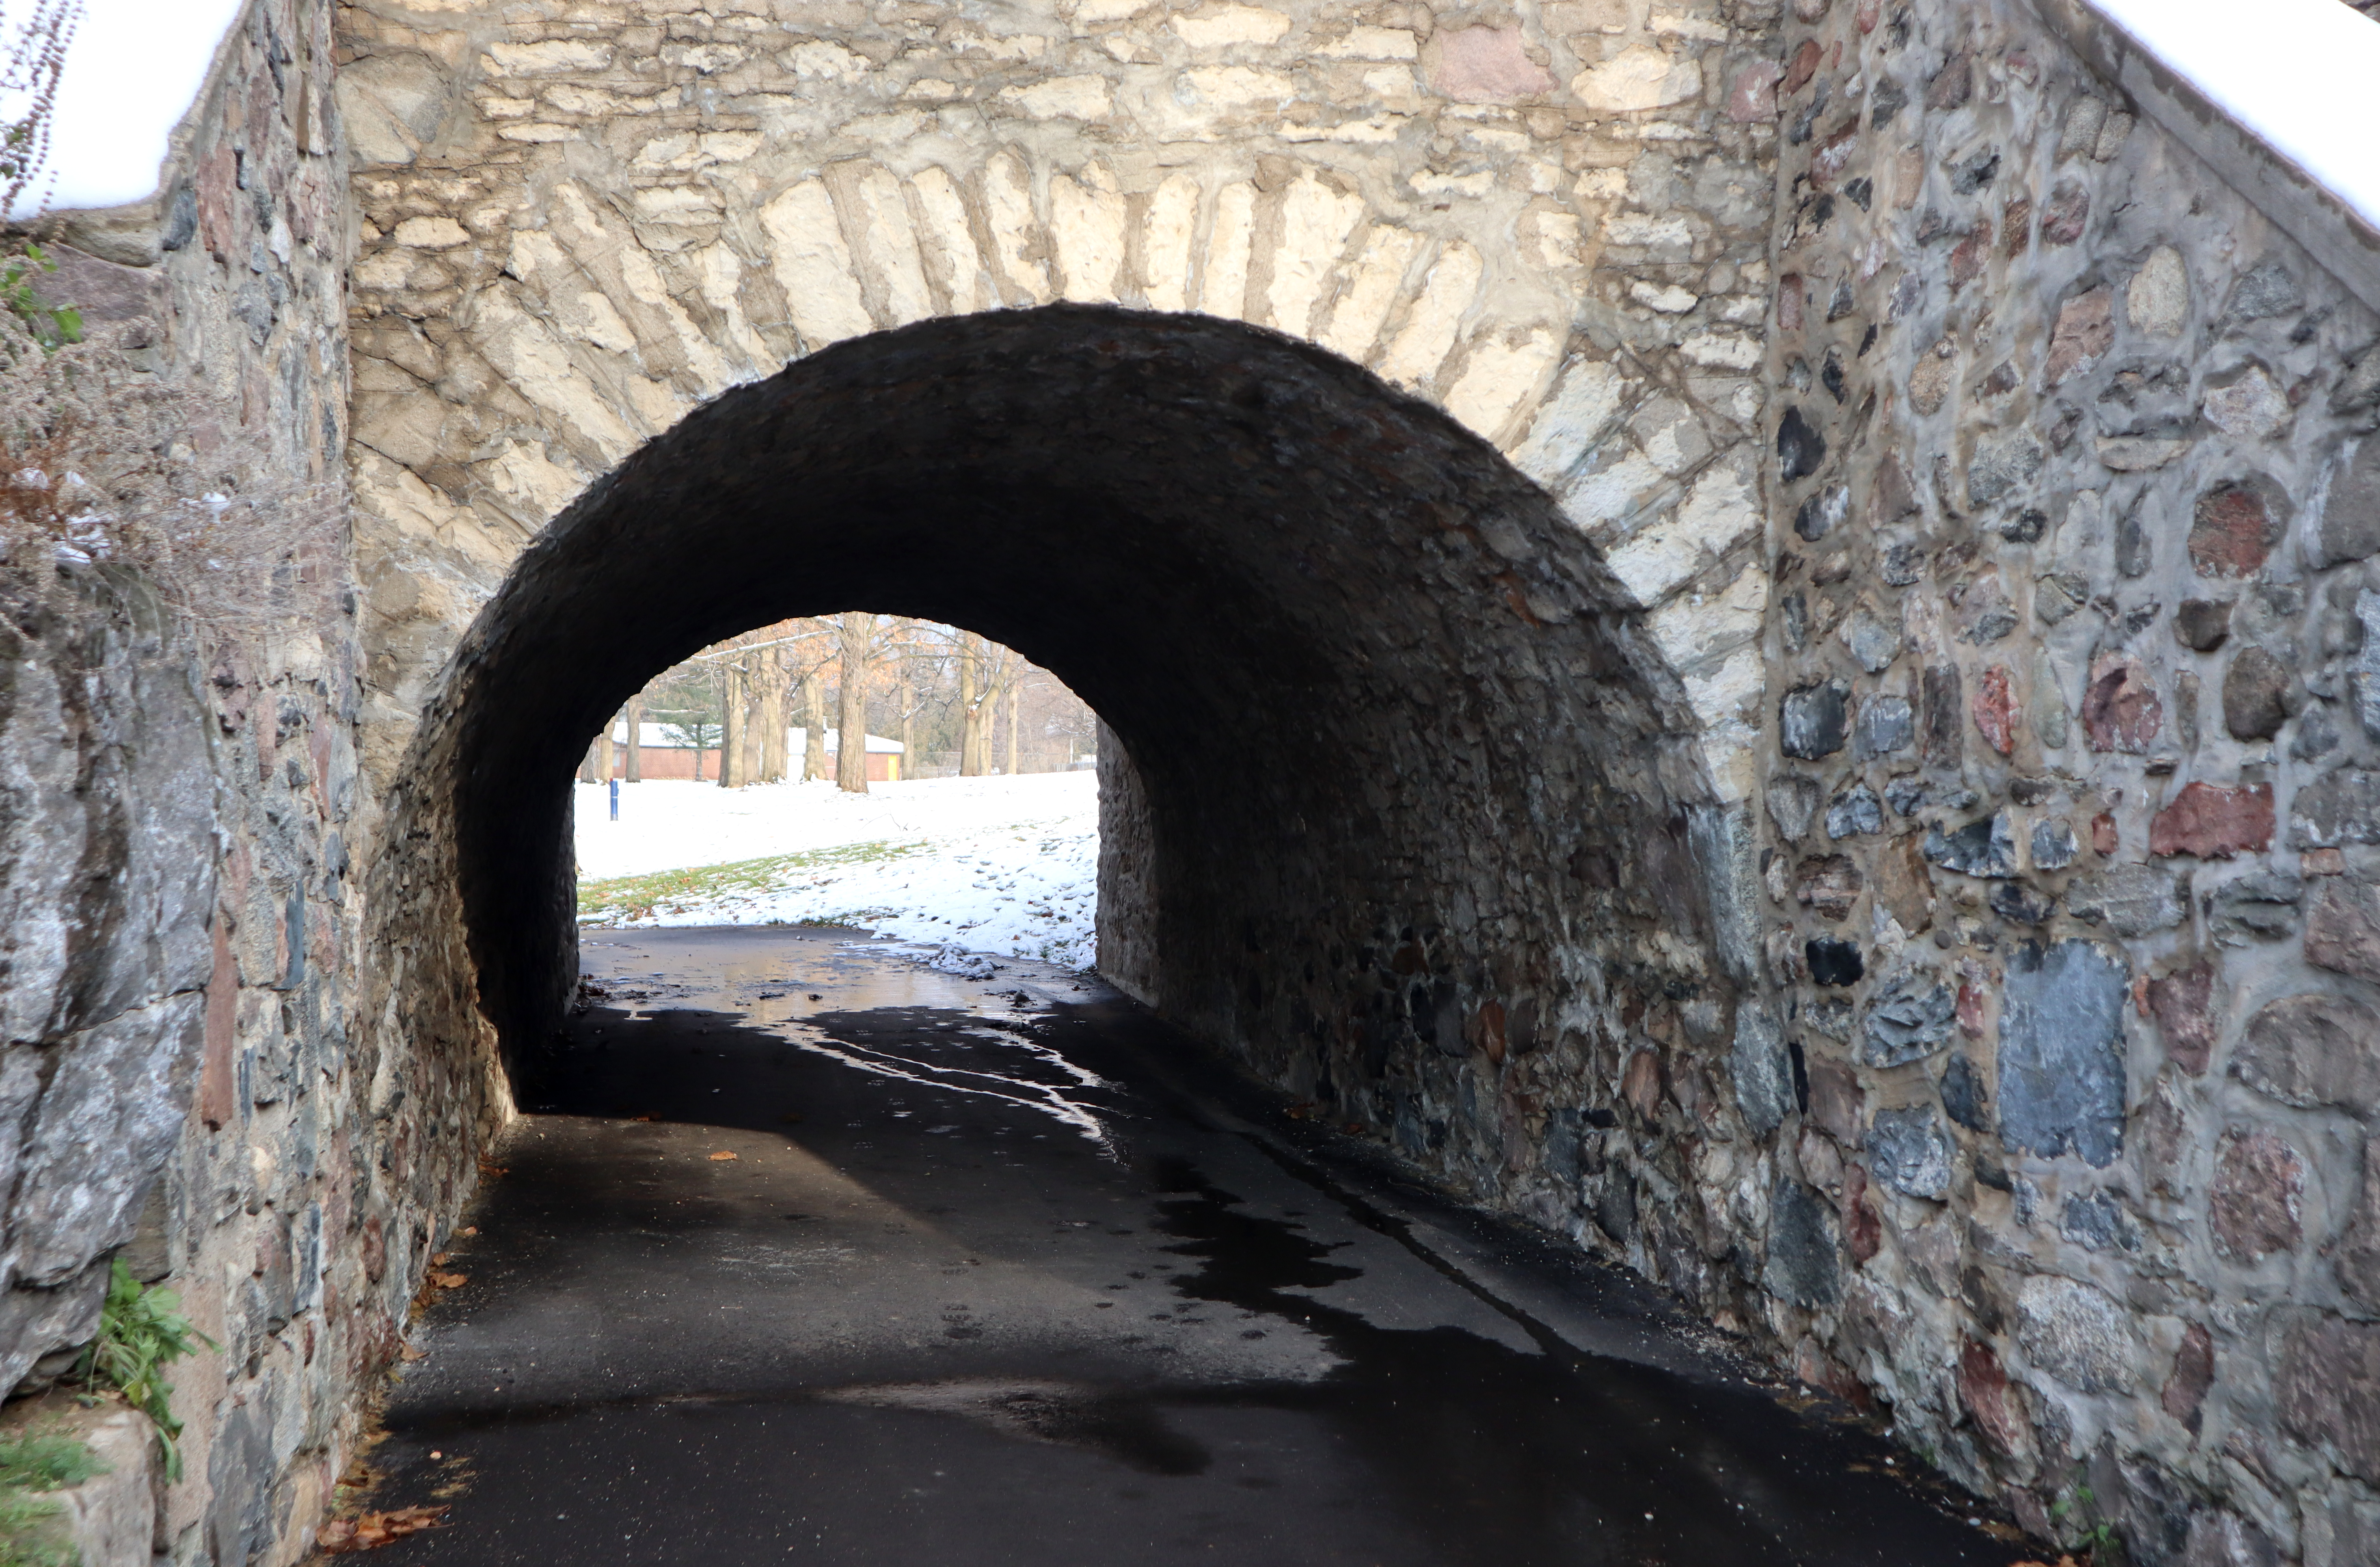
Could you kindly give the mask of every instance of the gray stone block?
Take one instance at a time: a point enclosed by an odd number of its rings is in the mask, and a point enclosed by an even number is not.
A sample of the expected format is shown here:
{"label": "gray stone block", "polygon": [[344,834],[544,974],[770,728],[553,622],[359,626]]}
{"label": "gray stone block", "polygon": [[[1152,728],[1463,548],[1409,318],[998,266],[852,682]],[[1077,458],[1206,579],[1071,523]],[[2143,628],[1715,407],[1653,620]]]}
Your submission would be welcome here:
{"label": "gray stone block", "polygon": [[2001,1137],[2008,1148],[2051,1157],[2070,1153],[2103,1168],[2120,1152],[2125,1121],[2125,1045],[2122,1022],[2129,974],[2120,957],[2093,941],[2070,940],[2046,944],[2031,941],[2017,948],[2009,960],[1998,1051]]}

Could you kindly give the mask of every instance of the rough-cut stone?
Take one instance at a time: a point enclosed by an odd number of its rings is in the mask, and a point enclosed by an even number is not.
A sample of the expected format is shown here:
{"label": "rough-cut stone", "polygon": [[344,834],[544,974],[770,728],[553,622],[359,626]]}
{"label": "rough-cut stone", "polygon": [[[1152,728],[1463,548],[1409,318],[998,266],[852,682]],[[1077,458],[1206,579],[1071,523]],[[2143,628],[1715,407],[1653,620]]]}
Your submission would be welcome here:
{"label": "rough-cut stone", "polygon": [[1935,864],[1961,874],[1981,878],[2005,878],[2016,873],[2015,841],[2008,814],[2004,810],[1947,832],[1938,829],[1928,832],[1925,843],[1925,856]]}
{"label": "rough-cut stone", "polygon": [[2216,1376],[2212,1336],[2204,1325],[2193,1323],[2186,1331],[2168,1378],[2160,1392],[2160,1404],[2167,1414],[2184,1424],[2194,1435],[2200,1427],[2202,1405]]}
{"label": "rough-cut stone", "polygon": [[2208,1207],[2210,1227],[2218,1251],[2236,1259],[2252,1262],[2271,1253],[2294,1250],[2302,1239],[2301,1215],[2306,1179],[2305,1162],[2290,1145],[2271,1132],[2228,1129],[2218,1146]]}
{"label": "rough-cut stone", "polygon": [[1898,657],[1903,641],[1900,627],[1861,606],[1847,617],[1839,634],[1842,643],[1864,670],[1872,674],[1880,674]]}
{"label": "rough-cut stone", "polygon": [[2228,787],[2195,783],[2186,785],[2170,804],[2157,812],[2151,822],[2150,852],[2155,856],[2189,855],[2203,858],[2228,858],[2243,853],[2262,853],[2271,846],[2275,827],[2274,792],[2270,784]]}
{"label": "rough-cut stone", "polygon": [[2231,1070],[2240,1080],[2278,1101],[2299,1107],[2335,1106],[2366,1117],[2380,1108],[2380,1014],[2361,1000],[2340,995],[2312,993],[2288,997],[2267,1003],[2252,1016],[2234,1054]]}
{"label": "rough-cut stone", "polygon": [[2208,490],[2196,500],[2187,549],[2194,570],[2202,577],[2236,579],[2250,577],[2262,569],[2281,535],[2284,522],[2270,485],[2231,481]]}
{"label": "rough-cut stone", "polygon": [[2253,869],[2219,885],[2202,902],[2209,916],[2209,928],[2218,946],[2238,946],[2245,940],[2274,941],[2284,939],[2294,931],[2304,886],[2301,878],[2273,871]]}
{"label": "rough-cut stone", "polygon": [[2212,965],[2204,961],[2146,982],[2144,989],[2147,1008],[2163,1035],[2168,1057],[2192,1076],[2204,1074],[2219,1033],[2220,1021],[2215,1011],[2216,974]]}
{"label": "rough-cut stone", "polygon": [[1848,856],[1832,855],[1804,858],[1794,869],[1794,893],[1796,901],[1828,920],[1839,922],[1849,916],[1864,886],[1864,877]]}
{"label": "rough-cut stone", "polygon": [[1787,755],[1805,759],[1822,759],[1841,749],[1845,742],[1850,688],[1843,681],[1832,680],[1786,692],[1780,702],[1780,743]]}
{"label": "rough-cut stone", "polygon": [[2208,421],[2225,433],[2253,441],[2266,440],[2285,430],[2294,414],[2286,391],[2260,366],[2251,365],[2223,383],[2211,383],[2200,405]]}
{"label": "rough-cut stone", "polygon": [[2089,369],[2114,345],[2113,294],[2106,288],[2097,288],[2069,300],[2060,308],[2052,335],[2045,373],[2047,384],[2053,387]]}
{"label": "rough-cut stone", "polygon": [[2092,1285],[2056,1276],[2038,1275],[2026,1279],[2017,1292],[2017,1341],[2027,1357],[2035,1367],[2084,1393],[2130,1391],[2135,1382],[2133,1329],[2129,1314],[2112,1298]]}
{"label": "rough-cut stone", "polygon": [[2380,842],[2380,771],[2342,767],[2324,774],[2299,790],[2292,802],[2290,843],[2293,848],[2304,849]]}
{"label": "rough-cut stone", "polygon": [[2031,834],[2031,856],[2034,869],[2043,871],[2055,871],[2066,869],[2074,861],[2081,850],[2070,823],[2065,818],[2052,818],[2036,822]]}
{"label": "rough-cut stone", "polygon": [[1878,1111],[1865,1141],[1875,1179],[1907,1195],[1941,1202],[1949,1197],[1951,1175],[1952,1147],[1931,1105]]}
{"label": "rough-cut stone", "polygon": [[2129,987],[2121,961],[2095,942],[2069,939],[2052,943],[2028,942],[2015,949],[2009,960],[1997,1063],[2002,1140],[2008,1148],[2052,1158],[2070,1151],[2095,1167],[2107,1165],[2121,1148],[2125,1113],[2125,1052],[2122,1014]]}
{"label": "rough-cut stone", "polygon": [[1853,756],[1864,761],[1897,753],[1908,748],[1914,739],[1914,713],[1906,698],[1876,694],[1860,702],[1852,734]]}
{"label": "rough-cut stone", "polygon": [[1747,1003],[1739,1007],[1729,1063],[1738,1103],[1748,1124],[1762,1136],[1771,1135],[1793,1109],[1795,1099],[1791,1065],[1781,1033],[1773,1013],[1761,1003]]}
{"label": "rough-cut stone", "polygon": [[1826,832],[1830,841],[1881,832],[1884,827],[1883,806],[1875,792],[1861,783],[1829,802],[1825,820]]}
{"label": "rough-cut stone", "polygon": [[2188,321],[2190,306],[2189,274],[2180,252],[2170,246],[2161,246],[2154,250],[2128,284],[2126,298],[2127,318],[2134,331],[2149,336],[2178,337]]}
{"label": "rough-cut stone", "polygon": [[1809,1308],[1834,1306],[1841,1296],[1835,1219],[1818,1195],[1799,1182],[1780,1176],[1770,1197],[1768,1246],[1762,1282],[1765,1288],[1780,1298]]}
{"label": "rough-cut stone", "polygon": [[1814,938],[1805,943],[1805,959],[1813,983],[1822,986],[1848,987],[1857,984],[1864,976],[1864,958],[1857,942],[1834,938]]}
{"label": "rough-cut stone", "polygon": [[1799,842],[1807,835],[1816,816],[1822,794],[1816,781],[1798,774],[1779,774],[1770,780],[1765,791],[1768,811],[1780,835],[1789,842]]}
{"label": "rough-cut stone", "polygon": [[2100,1193],[2068,1197],[2060,1213],[2059,1233],[2063,1238],[2091,1252],[2138,1252],[2143,1237],[2136,1222],[2114,1195]]}
{"label": "rough-cut stone", "polygon": [[2317,895],[2306,917],[2304,949],[2308,963],[2380,984],[2380,884],[2332,877]]}
{"label": "rough-cut stone", "polygon": [[2310,1314],[2290,1327],[2284,1339],[2274,1392],[2281,1426],[2301,1440],[2335,1456],[2347,1471],[2368,1485],[2380,1486],[2380,1325],[2348,1321],[2335,1316]]}
{"label": "rough-cut stone", "polygon": [[1461,28],[1436,34],[1422,53],[1431,89],[1457,102],[1488,103],[1512,102],[1554,91],[1556,83],[1549,72],[1529,57],[1519,26]]}
{"label": "rough-cut stone", "polygon": [[[2333,481],[2309,555],[2316,569],[2366,559],[2380,551],[2380,437],[2367,435],[2360,443],[2351,461]],[[2380,365],[2380,355],[2370,357]]]}
{"label": "rough-cut stone", "polygon": [[2289,716],[2284,701],[2292,681],[2289,672],[2280,660],[2262,647],[2250,646],[2235,656],[2227,671],[2221,690],[2226,729],[2235,739],[2264,740],[2277,735]]}
{"label": "rough-cut stone", "polygon": [[2187,600],[2177,607],[2173,626],[2176,640],[2182,646],[2196,651],[2213,651],[2220,648],[2228,638],[2231,606],[2228,601]]}
{"label": "rough-cut stone", "polygon": [[2108,652],[2095,661],[2080,715],[2093,750],[2139,754],[2145,751],[2163,728],[2163,710],[2152,675],[2138,661]]}
{"label": "rough-cut stone", "polygon": [[1870,1067],[1894,1067],[1932,1055],[1949,1044],[1955,1029],[1956,1002],[1954,990],[1931,969],[1912,968],[1885,981],[1870,1002],[1863,1026],[1861,1058]]}
{"label": "rough-cut stone", "polygon": [[[2157,868],[2139,865],[2119,865],[2078,877],[2068,891],[2068,908],[2077,917],[2095,924],[2104,922],[2116,935],[2135,938],[2175,928],[2187,917],[2188,907],[2182,888],[2172,874]],[[2113,840],[2100,853],[2114,852]]]}
{"label": "rough-cut stone", "polygon": [[2335,1251],[2335,1266],[2341,1288],[2348,1297],[2369,1310],[2380,1310],[2380,1137],[2367,1137],[2362,1148],[2362,1170],[2354,1213]]}
{"label": "rough-cut stone", "polygon": [[1988,1131],[1988,1094],[1982,1075],[1967,1054],[1953,1054],[1938,1087],[1945,1112],[1957,1124],[1977,1133]]}

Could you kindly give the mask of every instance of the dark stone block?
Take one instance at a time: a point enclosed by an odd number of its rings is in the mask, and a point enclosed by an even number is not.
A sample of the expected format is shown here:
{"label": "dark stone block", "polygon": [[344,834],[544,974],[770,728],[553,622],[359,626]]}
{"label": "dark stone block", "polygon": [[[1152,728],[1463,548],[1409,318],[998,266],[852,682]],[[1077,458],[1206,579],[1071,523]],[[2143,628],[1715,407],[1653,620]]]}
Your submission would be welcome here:
{"label": "dark stone block", "polygon": [[1768,1246],[1762,1283],[1771,1294],[1799,1306],[1822,1307],[1837,1304],[1840,1295],[1839,1249],[1834,1215],[1815,1191],[1790,1178],[1779,1178],[1772,1197]]}
{"label": "dark stone block", "polygon": [[2262,647],[2252,646],[2243,650],[2231,662],[2223,681],[2222,695],[2226,728],[2236,740],[2265,740],[2277,735],[2289,716],[2283,701],[2291,681],[2290,673],[2278,658]]}
{"label": "dark stone block", "polygon": [[1896,1066],[1931,1055],[1949,1042],[1955,1026],[1956,997],[1950,986],[1931,970],[1920,968],[1900,975],[1884,986],[1871,1002],[1863,1031],[1862,1060],[1872,1068]]}
{"label": "dark stone block", "polygon": [[1928,860],[1949,870],[1979,878],[2001,878],[2013,875],[2016,869],[2013,836],[2007,812],[1998,812],[1947,833],[1937,828],[1928,832],[1924,851]]}
{"label": "dark stone block", "polygon": [[1988,1093],[1980,1073],[1967,1055],[1961,1052],[1953,1055],[1939,1084],[1940,1096],[1946,1112],[1953,1122],[1973,1131],[1985,1132],[1988,1130]]}
{"label": "dark stone block", "polygon": [[1816,759],[1841,750],[1846,740],[1849,686],[1841,680],[1832,680],[1788,691],[1780,704],[1780,746],[1787,755],[1804,759]]}
{"label": "dark stone block", "polygon": [[1994,887],[1987,898],[1988,905],[1998,915],[2015,924],[2035,926],[2045,924],[2055,911],[2057,901],[2055,896],[2038,891],[2020,881],[2004,881]]}
{"label": "dark stone block", "polygon": [[1938,1201],[1948,1198],[1951,1175],[1952,1147],[1930,1104],[1877,1112],[1865,1143],[1874,1174],[1879,1182],[1910,1196]]}
{"label": "dark stone block", "polygon": [[2122,1016],[2128,988],[2128,970],[2119,957],[2091,941],[2069,940],[2051,943],[2027,942],[2011,954],[2006,978],[1998,1061],[2002,1142],[2010,1148],[2052,1158],[2072,1151],[2093,1166],[2105,1167],[2121,1151],[2125,1113],[2125,1054]]}
{"label": "dark stone block", "polygon": [[2186,600],[2178,606],[2173,623],[2173,631],[2177,641],[2182,646],[2197,651],[2215,651],[2228,638],[2231,601],[2216,600]]}
{"label": "dark stone block", "polygon": [[1926,667],[1922,677],[1923,723],[1922,759],[1929,767],[1954,768],[1961,763],[1965,716],[1961,675],[1956,664]]}
{"label": "dark stone block", "polygon": [[2303,1318],[2285,1337],[2275,1391],[2281,1425],[2304,1442],[2336,1452],[2347,1471],[2368,1485],[2380,1486],[2380,1325],[2347,1321],[2331,1315]]}
{"label": "dark stone block", "polygon": [[2054,818],[2036,822],[2032,833],[2032,860],[2035,870],[2053,871],[2062,869],[2072,863],[2079,854],[2079,844],[2071,826],[2065,818]]}
{"label": "dark stone block", "polygon": [[1847,987],[1857,983],[1864,975],[1864,958],[1856,942],[1836,939],[1817,938],[1805,942],[1805,952],[1813,981],[1821,986]]}
{"label": "dark stone block", "polygon": [[1906,750],[1914,740],[1914,715],[1910,703],[1902,697],[1876,695],[1868,697],[1860,705],[1852,735],[1853,754],[1858,759],[1865,760]]}
{"label": "dark stone block", "polygon": [[2063,1205],[2059,1230],[2064,1238],[2095,1253],[2115,1249],[2136,1253],[2142,1245],[2142,1234],[2137,1224],[2114,1196],[2104,1193],[2069,1197]]}
{"label": "dark stone block", "polygon": [[1825,457],[1827,445],[1824,436],[1805,420],[1798,407],[1789,407],[1780,421],[1776,442],[1781,481],[1790,484],[1814,474]]}
{"label": "dark stone block", "polygon": [[2325,774],[2299,791],[2292,803],[2290,844],[2296,849],[2380,843],[2380,771],[2354,769],[2338,769]]}

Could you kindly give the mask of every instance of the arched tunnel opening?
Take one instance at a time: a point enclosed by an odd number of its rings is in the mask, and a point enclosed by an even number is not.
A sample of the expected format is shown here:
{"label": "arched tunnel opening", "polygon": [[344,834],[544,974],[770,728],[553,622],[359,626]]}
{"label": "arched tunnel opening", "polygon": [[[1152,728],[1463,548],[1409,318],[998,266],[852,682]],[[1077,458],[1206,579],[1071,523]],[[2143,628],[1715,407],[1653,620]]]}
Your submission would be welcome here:
{"label": "arched tunnel opening", "polygon": [[[381,868],[389,1006],[419,1044],[382,1074],[441,1132],[475,1114],[494,1154],[464,1229],[429,1237],[431,1363],[388,1405],[382,1496],[459,1494],[454,1561],[698,1549],[703,1560],[1145,1560],[1152,1530],[1248,1561],[1310,1561],[1310,1509],[1337,1508],[1352,1561],[1803,1561],[1810,1540],[1979,1563],[1975,1543],[1849,1451],[1679,1338],[1675,1310],[1543,1236],[1585,1227],[1692,1269],[1704,1309],[1754,1283],[1681,1212],[1645,1210],[1619,1145],[1652,1037],[1725,1055],[1747,960],[1727,904],[1734,817],[1711,796],[1682,697],[1597,554],[1540,490],[1449,418],[1308,345],[1208,319],[1061,307],[917,325],[841,345],[717,399],[584,493],[522,557],[466,638],[405,771]],[[854,608],[970,628],[1052,672],[1101,716],[1099,978],[1019,969],[978,989],[913,965],[893,974],[835,932],[576,928],[571,794],[589,737],[655,673],[748,628]],[[1462,1197],[1526,1213],[1535,1231],[1384,1172],[1383,1143]],[[444,1136],[397,1178],[466,1179]],[[1676,1078],[1713,1124],[1735,1117],[1682,1056]],[[460,1462],[478,1488],[435,1491]]]}
{"label": "arched tunnel opening", "polygon": [[593,487],[546,531],[479,617],[416,752],[413,808],[452,811],[453,866],[481,1006],[516,1078],[533,1075],[576,978],[567,788],[588,735],[652,672],[749,626],[854,606],[970,626],[1054,672],[1095,708],[1121,745],[1105,784],[1100,967],[1123,989],[1299,1091],[1346,1102],[1350,1118],[1423,1124],[1435,1144],[1464,1104],[1490,1140],[1498,1124],[1454,1079],[1472,1054],[1610,1056],[1629,990],[1721,991],[1690,816],[1705,797],[1682,707],[1594,552],[1536,487],[1452,420],[1320,350],[1236,323],[1062,306],[919,325],[842,345],[715,400]]}

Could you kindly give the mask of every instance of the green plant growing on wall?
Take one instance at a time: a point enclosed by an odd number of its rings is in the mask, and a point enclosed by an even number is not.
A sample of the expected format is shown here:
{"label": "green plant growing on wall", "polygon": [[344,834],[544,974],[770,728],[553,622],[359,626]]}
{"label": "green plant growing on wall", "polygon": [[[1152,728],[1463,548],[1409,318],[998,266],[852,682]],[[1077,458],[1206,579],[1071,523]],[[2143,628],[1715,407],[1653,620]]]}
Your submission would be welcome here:
{"label": "green plant growing on wall", "polygon": [[[2082,1528],[2081,1517],[2073,1518],[2079,1531],[2070,1543],[2072,1549],[2088,1553],[2094,1567],[2119,1567],[2123,1558],[2121,1542],[2110,1522],[2103,1517]],[[2072,1514],[2095,1512],[2096,1494],[2087,1486],[2079,1484],[2054,1502],[2048,1512],[2053,1521],[2063,1525]]]}
{"label": "green plant growing on wall", "polygon": [[181,1463],[176,1439],[183,1427],[169,1410],[171,1385],[163,1375],[165,1367],[202,1347],[212,1350],[221,1347],[178,1314],[178,1298],[173,1292],[145,1287],[118,1258],[114,1264],[99,1332],[85,1351],[80,1375],[87,1387],[112,1386],[133,1406],[148,1415],[158,1430],[167,1480],[181,1478]]}
{"label": "green plant growing on wall", "polygon": [[73,308],[46,304],[34,290],[34,279],[42,273],[57,270],[38,244],[27,241],[19,253],[0,259],[0,304],[25,324],[31,336],[47,352],[82,340],[82,322],[79,311]]}
{"label": "green plant growing on wall", "polygon": [[74,1567],[79,1556],[56,1525],[61,1505],[42,1494],[79,1483],[105,1471],[83,1442],[68,1435],[27,1431],[0,1439],[0,1567]]}

